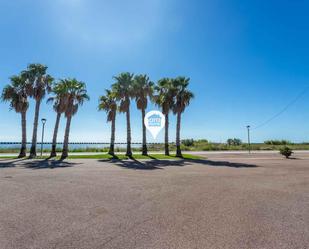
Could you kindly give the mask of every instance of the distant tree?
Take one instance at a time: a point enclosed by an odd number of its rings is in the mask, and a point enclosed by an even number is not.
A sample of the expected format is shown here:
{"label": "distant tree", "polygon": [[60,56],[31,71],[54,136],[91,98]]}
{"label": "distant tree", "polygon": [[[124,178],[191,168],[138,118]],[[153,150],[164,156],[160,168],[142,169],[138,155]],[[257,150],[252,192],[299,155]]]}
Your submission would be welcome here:
{"label": "distant tree", "polygon": [[148,98],[152,98],[153,97],[154,87],[154,83],[150,81],[149,77],[146,75],[136,75],[134,78],[133,86],[133,90],[134,96],[136,101],[137,109],[141,110],[142,114],[142,152],[143,156],[148,154],[147,148],[146,133],[146,127],[144,123],[145,113],[147,106],[148,102]]}
{"label": "distant tree", "polygon": [[210,142],[206,139],[199,139],[197,140],[196,141],[196,142],[201,143],[208,143]]}
{"label": "distant tree", "polygon": [[10,109],[14,109],[16,113],[20,113],[21,115],[22,138],[22,140],[20,152],[18,157],[21,158],[26,156],[26,145],[27,141],[26,134],[26,113],[28,109],[29,105],[28,98],[27,100],[26,87],[25,80],[26,79],[21,76],[12,76],[10,79],[11,82],[10,85],[5,86],[2,92],[2,96],[1,97],[2,101],[11,103],[10,104]]}
{"label": "distant tree", "polygon": [[30,158],[36,158],[37,133],[39,114],[41,102],[45,95],[51,91],[51,87],[53,79],[47,72],[47,66],[40,64],[29,64],[26,70],[22,72],[22,76],[27,79],[26,89],[28,95],[34,99],[36,103],[35,108],[35,114],[34,119],[32,139],[32,143],[30,151]]}
{"label": "distant tree", "polygon": [[177,77],[176,79],[172,80],[173,88],[176,89],[175,92],[175,100],[173,104],[173,113],[177,115],[176,134],[176,156],[178,157],[182,157],[182,155],[180,145],[180,137],[181,119],[181,115],[185,110],[188,105],[189,107],[190,101],[194,98],[194,94],[190,91],[188,89],[190,78],[182,77]]}
{"label": "distant tree", "polygon": [[63,83],[66,90],[65,97],[66,106],[65,113],[66,121],[67,119],[64,138],[62,154],[61,159],[65,159],[68,155],[68,151],[69,137],[71,122],[72,117],[77,113],[78,109],[78,107],[84,103],[84,101],[89,100],[89,96],[87,94],[86,85],[82,82],[75,79],[66,79],[62,80],[62,84]]}
{"label": "distant tree", "polygon": [[227,144],[230,146],[238,146],[242,144],[242,143],[241,139],[235,138],[231,139],[233,138],[229,138],[227,141]]}
{"label": "distant tree", "polygon": [[232,138],[228,138],[230,139],[227,139],[227,143],[229,146],[233,145],[234,140]]}
{"label": "distant tree", "polygon": [[100,110],[104,110],[107,114],[107,122],[111,122],[111,136],[109,152],[110,155],[114,155],[115,132],[115,125],[117,109],[117,104],[116,93],[110,90],[105,89],[105,95],[101,96],[99,100],[99,105],[98,109]]}
{"label": "distant tree", "polygon": [[291,149],[287,146],[283,146],[285,147],[280,148],[280,154],[284,156],[288,159],[293,153],[292,149]]}
{"label": "distant tree", "polygon": [[67,100],[66,95],[67,91],[66,82],[65,80],[61,80],[55,84],[52,89],[53,96],[48,99],[47,102],[52,102],[54,111],[57,113],[52,142],[52,148],[51,152],[50,157],[54,157],[57,155],[56,153],[57,137],[60,120],[62,113],[64,113],[66,109],[67,105]]}
{"label": "distant tree", "polygon": [[193,146],[194,144],[194,140],[192,139],[185,139],[181,140],[181,143],[186,146]]}
{"label": "distant tree", "polygon": [[117,82],[112,85],[112,90],[115,94],[117,101],[120,101],[119,107],[119,111],[126,114],[127,132],[127,143],[126,156],[132,157],[131,140],[131,133],[130,112],[130,99],[134,97],[133,86],[133,82],[134,74],[128,73],[130,72],[126,72],[118,75],[119,76],[114,76],[115,81]]}

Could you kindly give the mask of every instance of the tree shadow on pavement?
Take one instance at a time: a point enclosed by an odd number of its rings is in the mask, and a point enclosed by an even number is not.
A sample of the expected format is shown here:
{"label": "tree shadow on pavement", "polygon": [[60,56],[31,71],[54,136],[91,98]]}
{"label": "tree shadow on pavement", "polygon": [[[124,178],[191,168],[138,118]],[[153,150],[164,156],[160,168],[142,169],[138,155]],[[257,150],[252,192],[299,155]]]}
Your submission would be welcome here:
{"label": "tree shadow on pavement", "polygon": [[241,168],[254,168],[259,167],[259,166],[251,164],[232,162],[226,161],[215,161],[204,159],[187,159],[165,160],[156,159],[150,160],[138,160],[132,157],[130,160],[113,160],[106,161],[115,164],[118,166],[125,168],[139,170],[151,170],[162,169],[163,167],[174,166],[183,166],[196,164],[208,166],[224,167]]}
{"label": "tree shadow on pavement", "polygon": [[221,166],[225,167],[242,168],[253,168],[260,167],[254,164],[240,163],[236,162],[222,161],[217,161],[205,159],[187,159],[187,161],[191,162],[205,165],[210,166]]}
{"label": "tree shadow on pavement", "polygon": [[56,160],[51,160],[46,159],[42,160],[34,160],[28,161],[22,164],[23,167],[34,169],[47,169],[62,168],[71,167],[75,165],[82,164],[80,163],[72,162],[72,161]]}
{"label": "tree shadow on pavement", "polygon": [[108,162],[115,164],[118,166],[125,168],[139,170],[151,170],[162,169],[162,167],[171,166],[184,166],[185,164],[184,160],[160,160],[156,159],[150,160],[138,160],[133,157],[132,156],[130,160],[109,160]]}
{"label": "tree shadow on pavement", "polygon": [[252,164],[242,163],[223,161],[215,161],[204,159],[187,159],[165,160],[158,159],[148,160],[138,160],[133,157],[132,156],[130,160],[116,160],[114,159],[106,161],[106,160],[103,162],[108,162],[124,168],[130,169],[143,170],[149,170],[162,169],[165,167],[172,166],[176,166],[180,167],[188,165],[197,164],[206,166],[217,167],[221,167],[244,168],[254,168],[259,167],[259,166]]}
{"label": "tree shadow on pavement", "polygon": [[0,160],[0,168],[8,168],[17,166],[18,163],[22,161],[26,160],[26,158],[18,158],[14,159],[4,159]]}

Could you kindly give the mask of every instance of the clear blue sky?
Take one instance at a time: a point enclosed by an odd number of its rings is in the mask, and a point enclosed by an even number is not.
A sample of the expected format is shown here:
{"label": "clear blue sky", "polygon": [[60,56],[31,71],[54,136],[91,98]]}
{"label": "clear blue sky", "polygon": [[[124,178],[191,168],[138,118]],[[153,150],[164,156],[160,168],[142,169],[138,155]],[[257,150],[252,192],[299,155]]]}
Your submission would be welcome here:
{"label": "clear blue sky", "polygon": [[[0,89],[8,82],[8,77],[23,70],[29,62],[38,62],[48,65],[50,74],[57,78],[74,77],[87,83],[91,101],[82,106],[73,120],[71,134],[71,141],[109,141],[110,126],[106,122],[105,113],[97,112],[98,96],[113,83],[112,76],[124,71],[139,73],[147,73],[154,82],[162,77],[187,76],[191,78],[191,88],[196,97],[183,116],[182,138],[206,138],[213,141],[224,141],[231,136],[246,139],[245,125],[249,124],[255,126],[265,121],[279,111],[309,85],[309,2],[304,0],[259,1],[221,0],[214,1],[152,0],[111,1],[89,0],[14,0],[0,0]],[[279,117],[263,127],[253,131],[253,141],[259,142],[268,139],[284,138],[296,141],[309,141],[309,93],[307,92],[298,101]],[[0,103],[0,141],[20,141],[20,117],[12,111],[8,111],[8,104]],[[52,107],[44,102],[41,111],[41,117],[47,118],[46,140],[51,140],[55,117]],[[141,116],[132,102],[132,135],[134,142],[141,139]],[[120,114],[117,118],[117,141],[125,141],[125,116]],[[28,118],[28,139],[30,142],[33,120],[33,102],[32,100]],[[171,139],[175,139],[175,120],[173,117],[170,131]],[[58,140],[62,140],[64,119]],[[159,141],[163,141],[163,133],[158,136]]]}

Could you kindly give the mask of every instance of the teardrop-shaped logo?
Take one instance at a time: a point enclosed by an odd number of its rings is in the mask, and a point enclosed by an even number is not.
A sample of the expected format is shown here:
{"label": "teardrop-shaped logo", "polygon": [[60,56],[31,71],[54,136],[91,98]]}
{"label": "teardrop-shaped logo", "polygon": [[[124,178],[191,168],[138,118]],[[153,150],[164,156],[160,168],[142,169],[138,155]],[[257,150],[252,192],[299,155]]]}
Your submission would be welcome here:
{"label": "teardrop-shaped logo", "polygon": [[152,135],[155,140],[160,131],[164,128],[165,124],[165,117],[162,113],[162,112],[155,110],[149,112],[145,115],[144,122],[144,123],[147,129]]}

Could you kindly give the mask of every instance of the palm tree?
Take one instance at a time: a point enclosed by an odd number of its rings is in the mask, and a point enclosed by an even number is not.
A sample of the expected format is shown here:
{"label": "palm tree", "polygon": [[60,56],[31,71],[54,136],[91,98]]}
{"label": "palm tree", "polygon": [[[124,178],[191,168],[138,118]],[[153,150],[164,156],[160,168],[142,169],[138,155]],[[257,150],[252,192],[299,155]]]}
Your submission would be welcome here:
{"label": "palm tree", "polygon": [[22,72],[23,77],[27,78],[27,94],[34,99],[36,103],[35,108],[35,114],[34,119],[32,139],[32,143],[30,151],[30,158],[36,157],[36,153],[37,133],[38,123],[40,107],[41,102],[45,95],[50,92],[53,79],[47,72],[47,66],[40,64],[29,64],[26,70]]}
{"label": "palm tree", "polygon": [[147,148],[146,135],[146,127],[144,123],[145,113],[145,111],[147,107],[148,101],[148,97],[152,98],[153,97],[154,87],[154,83],[150,81],[149,77],[146,75],[137,75],[134,77],[133,90],[137,106],[138,109],[141,110],[142,114],[142,152],[143,156],[148,154]]}
{"label": "palm tree", "polygon": [[105,95],[100,97],[99,102],[99,107],[98,105],[99,110],[104,110],[107,114],[107,122],[111,122],[111,136],[109,152],[107,152],[111,155],[114,155],[115,132],[115,126],[117,107],[117,101],[115,92],[106,89],[105,91],[106,93]]}
{"label": "palm tree", "polygon": [[126,156],[132,157],[131,142],[131,136],[130,115],[130,100],[133,96],[134,98],[133,86],[132,88],[134,74],[132,74],[128,72],[126,72],[114,77],[115,81],[117,82],[112,85],[112,89],[114,93],[115,92],[117,101],[120,101],[119,107],[119,111],[125,113],[126,113],[127,131],[127,143]]}
{"label": "palm tree", "polygon": [[162,112],[165,116],[165,155],[169,155],[169,134],[168,136],[169,128],[169,113],[171,110],[173,106],[174,102],[174,96],[175,92],[173,88],[172,79],[168,78],[163,78],[158,81],[158,85],[154,88],[157,92],[157,94],[154,98],[156,104],[162,108]]}
{"label": "palm tree", "polygon": [[10,109],[14,109],[16,113],[20,113],[21,114],[22,136],[22,140],[20,152],[18,157],[21,158],[26,156],[26,145],[27,141],[26,136],[26,113],[28,109],[29,105],[26,92],[25,83],[25,79],[21,76],[14,76],[10,78],[11,82],[11,84],[4,87],[2,94],[1,99],[6,102],[10,102]]}
{"label": "palm tree", "polygon": [[56,153],[57,137],[60,120],[62,113],[64,113],[66,109],[66,87],[65,83],[61,80],[53,86],[52,93],[54,93],[54,96],[50,97],[47,101],[48,102],[53,102],[53,108],[56,113],[57,113],[52,142],[52,148],[51,152],[50,157],[54,157],[57,155]]}
{"label": "palm tree", "polygon": [[176,90],[175,95],[175,101],[173,107],[173,113],[177,115],[176,136],[176,156],[178,157],[182,157],[182,155],[180,145],[180,135],[181,119],[181,115],[185,110],[185,108],[190,104],[190,100],[194,98],[194,94],[190,91],[187,88],[189,84],[190,78],[180,77],[178,77],[172,81],[173,85]]}
{"label": "palm tree", "polygon": [[61,159],[65,159],[68,155],[68,151],[69,137],[71,122],[72,116],[77,113],[78,109],[79,106],[83,104],[85,100],[89,100],[89,96],[87,94],[86,85],[82,82],[75,79],[65,79],[60,82],[64,85],[66,93],[65,94],[65,102],[66,106],[65,111],[65,116],[67,120],[66,125],[64,138],[62,154]]}

